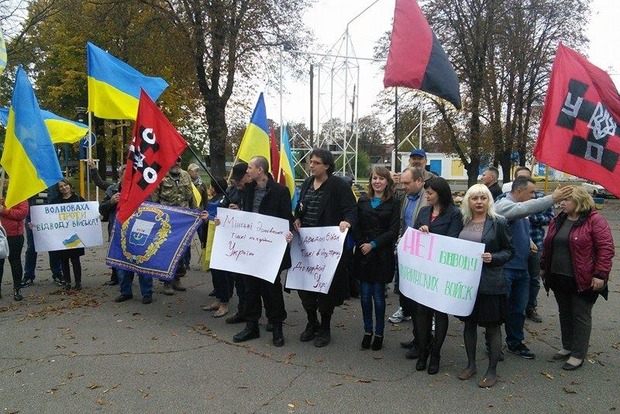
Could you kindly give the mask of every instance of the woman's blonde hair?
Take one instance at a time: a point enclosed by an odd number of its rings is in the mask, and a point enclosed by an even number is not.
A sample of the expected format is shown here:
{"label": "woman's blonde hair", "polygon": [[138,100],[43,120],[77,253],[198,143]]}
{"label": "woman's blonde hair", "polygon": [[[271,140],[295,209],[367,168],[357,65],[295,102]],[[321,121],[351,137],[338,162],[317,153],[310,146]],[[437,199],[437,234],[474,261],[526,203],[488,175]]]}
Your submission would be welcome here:
{"label": "woman's blonde hair", "polygon": [[495,210],[494,201],[493,197],[490,191],[486,185],[482,184],[474,184],[469,188],[465,194],[461,203],[461,210],[463,218],[463,224],[466,225],[472,220],[473,216],[472,210],[469,205],[469,200],[473,197],[478,195],[482,195],[486,196],[489,201],[487,209],[487,216],[493,218],[498,216]]}
{"label": "woman's blonde hair", "polygon": [[576,205],[576,213],[580,214],[584,212],[589,211],[595,207],[595,203],[592,197],[583,186],[574,186],[572,193],[567,199],[574,201]]}

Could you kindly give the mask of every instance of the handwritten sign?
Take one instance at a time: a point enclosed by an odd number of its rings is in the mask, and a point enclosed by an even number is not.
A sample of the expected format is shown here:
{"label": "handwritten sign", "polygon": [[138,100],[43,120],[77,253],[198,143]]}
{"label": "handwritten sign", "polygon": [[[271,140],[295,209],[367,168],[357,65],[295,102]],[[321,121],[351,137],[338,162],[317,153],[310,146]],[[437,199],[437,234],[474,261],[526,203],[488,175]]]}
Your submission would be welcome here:
{"label": "handwritten sign", "polygon": [[409,227],[398,244],[399,289],[405,296],[417,302],[445,313],[460,316],[468,316],[472,312],[478,289],[482,267],[482,260],[481,256],[484,251],[484,244],[449,237],[430,233],[424,233]]}
{"label": "handwritten sign", "polygon": [[289,221],[280,218],[254,213],[222,208],[218,208],[217,216],[221,223],[216,228],[213,243],[210,267],[216,269],[225,270],[257,277],[273,283],[278,273],[287,245],[285,237],[289,230]]}
{"label": "handwritten sign", "polygon": [[97,246],[103,244],[102,227],[97,202],[77,202],[73,203],[44,205],[30,207],[34,245],[37,252],[64,250],[73,248]]}
{"label": "handwritten sign", "polygon": [[299,234],[295,234],[291,246],[292,267],[288,271],[286,283],[286,288],[324,293],[328,293],[337,267],[343,251],[344,242],[348,230],[341,233],[337,225],[327,227],[311,227],[299,229]]}

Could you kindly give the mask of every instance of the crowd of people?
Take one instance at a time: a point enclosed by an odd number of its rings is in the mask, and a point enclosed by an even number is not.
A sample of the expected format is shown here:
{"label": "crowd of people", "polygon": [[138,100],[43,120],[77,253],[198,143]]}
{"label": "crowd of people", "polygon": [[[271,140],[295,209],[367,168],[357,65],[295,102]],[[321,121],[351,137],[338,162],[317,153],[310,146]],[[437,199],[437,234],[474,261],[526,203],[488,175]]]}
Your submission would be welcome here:
{"label": "crowd of people", "polygon": [[[492,387],[498,379],[497,366],[503,359],[501,326],[505,325],[505,350],[526,359],[536,357],[525,344],[524,325],[526,317],[535,322],[543,321],[536,309],[536,298],[543,278],[545,290],[552,290],[558,305],[561,331],[561,349],[552,358],[565,361],[563,369],[570,371],[581,367],[586,356],[592,325],[592,308],[599,295],[607,296],[614,245],[609,225],[595,208],[593,198],[580,186],[560,187],[547,196],[538,191],[526,167],[517,168],[514,181],[503,189],[498,185],[498,170],[491,166],[483,172],[481,182],[467,189],[459,207],[453,202],[453,193],[447,180],[427,170],[426,153],[419,148],[411,152],[409,165],[398,175],[383,167],[372,167],[366,192],[356,200],[349,183],[334,174],[335,161],[330,151],[316,148],[308,156],[310,176],[301,185],[298,204],[292,212],[290,191],[271,177],[268,160],[261,156],[234,165],[229,185],[223,178],[214,178],[208,187],[199,174],[200,167],[192,163],[184,172],[180,157],[151,197],[152,202],[201,210],[204,223],[198,231],[202,249],[207,245],[209,219],[216,228],[218,209],[229,208],[281,218],[290,222],[290,231],[284,235],[289,244],[294,232],[304,227],[337,226],[341,232],[349,229],[352,242],[346,244],[327,293],[297,290],[308,323],[298,339],[322,348],[331,342],[331,316],[348,294],[351,278],[358,281],[363,324],[360,328],[361,350],[381,350],[385,339],[386,307],[385,294],[387,284],[393,282],[399,295],[399,308],[388,320],[394,324],[412,320],[413,339],[400,343],[407,359],[417,359],[415,369],[435,375],[440,371],[441,351],[448,329],[449,315],[424,303],[417,302],[402,293],[396,246],[409,227],[430,233],[484,244],[480,282],[471,315],[458,317],[464,322],[463,334],[467,363],[458,377],[465,381],[476,375],[477,327],[484,327],[489,366],[479,381],[479,387]],[[238,343],[260,338],[259,320],[264,309],[274,346],[282,347],[285,343],[283,324],[287,317],[281,278],[291,266],[290,247],[286,248],[274,283],[255,277],[211,268],[215,302],[202,308],[219,318],[229,314],[229,302],[235,291],[238,298],[237,311],[225,320],[228,324],[245,323],[245,327],[231,338]],[[21,289],[33,283],[36,257],[28,221],[29,205],[26,201],[8,209],[0,205],[0,220],[7,234],[15,300],[22,300]],[[77,248],[50,253],[50,265],[54,281],[66,289],[71,289],[71,267],[75,290],[82,288],[80,257],[85,250]],[[94,163],[90,163],[93,179],[106,193],[99,210],[102,217],[113,224],[121,189],[119,183],[107,183],[98,176]],[[110,284],[120,284],[120,294],[114,301],[123,302],[132,299],[133,272],[113,268]],[[182,283],[190,258],[190,252],[177,268],[171,282],[164,282],[162,292],[168,296],[187,289]],[[48,203],[65,203],[83,200],[72,191],[68,180],[61,180],[48,199]],[[153,278],[138,274],[143,304],[153,302]],[[27,238],[26,265],[22,270],[21,258],[25,231]],[[0,283],[4,261],[0,259]],[[559,203],[558,213],[554,215],[553,206]]]}

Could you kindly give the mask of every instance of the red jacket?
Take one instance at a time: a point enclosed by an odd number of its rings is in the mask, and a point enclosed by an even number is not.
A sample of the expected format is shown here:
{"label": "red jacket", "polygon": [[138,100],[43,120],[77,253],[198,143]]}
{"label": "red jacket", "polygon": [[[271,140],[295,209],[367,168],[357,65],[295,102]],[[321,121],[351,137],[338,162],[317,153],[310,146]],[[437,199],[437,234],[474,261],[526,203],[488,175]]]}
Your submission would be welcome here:
{"label": "red jacket", "polygon": [[4,211],[0,215],[0,222],[5,229],[8,236],[18,236],[24,234],[24,221],[28,214],[29,210],[29,205],[27,200],[16,205],[9,209],[5,207]]}
{"label": "red jacket", "polygon": [[[612,259],[615,253],[615,249],[611,230],[607,222],[595,209],[582,214],[570,231],[569,236],[569,247],[571,254],[573,270],[579,292],[590,289],[593,276],[607,281],[612,265]],[[553,250],[553,239],[567,216],[565,213],[559,213],[551,222],[544,243],[544,247],[541,259],[541,269],[549,269]]]}

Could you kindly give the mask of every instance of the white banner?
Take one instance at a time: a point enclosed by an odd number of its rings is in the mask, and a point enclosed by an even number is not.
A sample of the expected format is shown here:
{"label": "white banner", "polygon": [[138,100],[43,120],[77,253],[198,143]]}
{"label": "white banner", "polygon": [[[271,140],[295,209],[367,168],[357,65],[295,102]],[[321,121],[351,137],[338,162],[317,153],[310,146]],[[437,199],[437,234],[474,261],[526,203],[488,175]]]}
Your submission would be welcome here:
{"label": "white banner", "polygon": [[287,246],[285,235],[289,232],[289,222],[284,219],[261,214],[223,208],[218,208],[217,217],[220,221],[214,235],[210,267],[216,269],[225,270],[257,277],[273,283],[279,273],[279,268]]}
{"label": "white banner", "polygon": [[407,297],[417,302],[445,313],[460,316],[468,316],[472,312],[478,289],[482,267],[482,253],[484,253],[484,244],[430,233],[424,233],[409,227],[398,244],[399,290]]}
{"label": "white banner", "polygon": [[292,289],[328,293],[337,267],[343,251],[343,244],[349,229],[341,233],[338,226],[331,226],[327,227],[308,227],[299,229],[299,234],[295,233],[291,246],[291,255],[292,265],[287,274],[286,287]]}
{"label": "white banner", "polygon": [[30,207],[32,229],[35,248],[37,252],[64,250],[73,248],[97,246],[103,244],[102,228],[98,208],[99,204],[95,202],[78,202],[74,203],[43,205]]}

